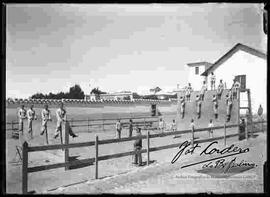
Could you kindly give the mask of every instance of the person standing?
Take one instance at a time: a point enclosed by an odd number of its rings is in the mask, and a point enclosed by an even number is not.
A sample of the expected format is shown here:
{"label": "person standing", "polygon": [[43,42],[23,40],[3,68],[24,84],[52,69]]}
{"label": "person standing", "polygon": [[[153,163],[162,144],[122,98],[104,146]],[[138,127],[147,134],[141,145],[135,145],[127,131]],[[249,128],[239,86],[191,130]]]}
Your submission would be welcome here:
{"label": "person standing", "polygon": [[196,98],[196,104],[197,118],[199,119],[201,115],[201,106],[202,102],[199,95],[197,95]]}
{"label": "person standing", "polygon": [[186,86],[185,92],[186,100],[190,102],[190,98],[192,90],[191,84],[189,82],[187,88]]}
{"label": "person standing", "polygon": [[[59,135],[61,131],[62,134],[62,126],[65,121],[67,121],[66,118],[66,111],[63,107],[63,103],[61,103],[60,106],[60,108],[56,110],[56,114],[57,122],[54,138],[57,138]],[[74,137],[78,137],[77,135],[73,133],[71,129],[69,129],[69,135],[71,135],[74,139]]]}
{"label": "person standing", "polygon": [[218,102],[217,97],[214,93],[212,101],[213,103],[213,107],[215,118],[216,119],[218,119]]}
{"label": "person standing", "polygon": [[205,81],[203,81],[203,83],[200,93],[200,98],[203,102],[205,93],[207,90],[207,86]]}
{"label": "person standing", "polygon": [[229,94],[227,94],[226,97],[227,111],[226,109],[227,116],[227,120],[225,121],[229,122],[231,117],[232,103],[232,96]]}
{"label": "person standing", "polygon": [[129,137],[132,137],[133,127],[133,122],[131,118],[129,121]]}
{"label": "person standing", "polygon": [[122,123],[121,125],[120,118],[116,123],[116,124],[117,138],[120,139],[121,137]]}
{"label": "person standing", "polygon": [[261,131],[263,131],[263,119],[262,115],[263,113],[263,109],[260,103],[258,110],[258,113],[259,119],[261,122]]}
{"label": "person standing", "polygon": [[46,103],[44,106],[44,108],[41,112],[42,124],[40,136],[41,135],[45,134],[43,133],[46,132],[47,134],[47,122],[50,121],[51,121],[50,109],[49,111],[48,106]]}
{"label": "person standing", "polygon": [[28,125],[28,132],[30,135],[31,139],[33,139],[33,133],[32,124],[33,120],[36,120],[37,118],[35,112],[34,108],[33,110],[34,105],[31,105],[29,110],[27,111]]}
{"label": "person standing", "polygon": [[218,97],[219,101],[220,100],[224,89],[224,85],[222,79],[221,79],[219,84],[218,87],[217,93]]}
{"label": "person standing", "polygon": [[180,108],[181,118],[183,119],[184,118],[185,110],[185,101],[184,97],[181,96],[180,99]]}
{"label": "person standing", "polygon": [[24,107],[24,105],[21,105],[21,107],[18,112],[19,126],[19,133],[20,131],[22,135],[23,134],[24,124],[24,120],[27,119],[26,113],[27,115],[27,113]]}
{"label": "person standing", "polygon": [[231,89],[232,89],[232,95],[233,99],[238,99],[239,95],[238,97],[238,91],[239,91],[241,86],[240,82],[236,81],[236,79],[234,79],[233,82],[234,82]]}
{"label": "person standing", "polygon": [[210,77],[211,86],[211,90],[215,90],[215,85],[216,77],[212,71]]}
{"label": "person standing", "polygon": [[246,127],[245,124],[245,120],[246,119],[242,118],[240,123],[239,126],[239,137],[238,135],[239,139],[240,140],[246,139],[245,138],[245,131]]}
{"label": "person standing", "polygon": [[208,129],[209,137],[210,139],[210,135],[212,139],[213,137],[213,129],[214,125],[212,121],[212,119],[210,119],[210,121],[208,125],[209,131]]}
{"label": "person standing", "polygon": [[177,128],[176,123],[174,118],[171,126],[171,129],[173,132],[176,131]]}
{"label": "person standing", "polygon": [[163,119],[161,118],[160,117],[159,124],[159,132],[160,130],[163,134],[165,127],[165,123]]}
{"label": "person standing", "polygon": [[133,164],[135,164],[139,166],[142,166],[142,155],[140,151],[141,151],[142,147],[141,129],[142,128],[137,128],[137,137],[141,137],[140,138],[135,140],[134,145],[134,149],[135,153],[134,160]]}

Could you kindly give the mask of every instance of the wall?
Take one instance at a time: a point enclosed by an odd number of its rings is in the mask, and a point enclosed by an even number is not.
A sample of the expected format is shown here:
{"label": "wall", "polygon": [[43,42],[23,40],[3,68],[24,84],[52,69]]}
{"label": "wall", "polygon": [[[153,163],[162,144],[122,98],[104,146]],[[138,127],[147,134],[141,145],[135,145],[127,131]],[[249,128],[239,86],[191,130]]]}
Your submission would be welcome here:
{"label": "wall", "polygon": [[[197,75],[195,75],[195,66],[193,67],[189,67],[188,65],[189,74],[188,78],[188,82],[192,84],[191,85],[194,91],[195,90],[200,90],[202,86],[203,82],[205,78],[206,77],[201,76],[201,74],[205,71],[205,67],[206,66],[203,65],[199,66],[199,74]],[[185,87],[187,85],[186,83]]]}
{"label": "wall", "polygon": [[[266,60],[250,54],[241,50],[237,52],[230,58],[221,65],[214,70],[216,77],[217,83],[221,78],[227,84],[227,88],[230,88],[232,86],[233,80],[236,75],[246,75],[246,87],[251,90],[252,110],[253,112],[257,113],[258,108],[261,103],[265,113],[266,111],[266,93],[267,87],[266,81],[267,69]],[[247,99],[246,95],[241,95],[241,106],[246,105],[246,101]],[[210,84],[208,84],[208,85],[210,89]]]}

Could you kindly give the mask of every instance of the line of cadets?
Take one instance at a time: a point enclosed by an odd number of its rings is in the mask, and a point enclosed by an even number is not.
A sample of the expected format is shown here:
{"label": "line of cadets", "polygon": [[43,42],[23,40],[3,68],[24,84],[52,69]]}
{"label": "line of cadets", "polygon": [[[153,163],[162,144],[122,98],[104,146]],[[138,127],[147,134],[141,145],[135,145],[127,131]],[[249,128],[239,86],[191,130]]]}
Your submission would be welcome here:
{"label": "line of cadets", "polygon": [[[26,111],[23,104],[21,107],[18,112],[19,126],[19,133],[23,135],[24,121],[24,120],[28,119],[28,132],[30,135],[31,139],[33,139],[33,128],[32,126],[33,120],[37,120],[37,118],[34,108],[33,110],[34,105],[31,105],[29,109]],[[56,119],[57,117],[56,127],[55,131],[54,138],[57,138],[62,130],[62,126],[65,121],[67,121],[66,118],[66,111],[63,107],[63,103],[61,103],[59,108],[56,111]],[[44,107],[41,112],[41,116],[42,122],[41,127],[41,131],[40,135],[42,135],[48,131],[47,129],[47,125],[48,121],[52,121],[51,117],[51,113],[49,109],[47,104],[45,104]],[[69,129],[69,135],[73,137],[77,137],[79,136],[74,133],[73,133],[71,129]]]}

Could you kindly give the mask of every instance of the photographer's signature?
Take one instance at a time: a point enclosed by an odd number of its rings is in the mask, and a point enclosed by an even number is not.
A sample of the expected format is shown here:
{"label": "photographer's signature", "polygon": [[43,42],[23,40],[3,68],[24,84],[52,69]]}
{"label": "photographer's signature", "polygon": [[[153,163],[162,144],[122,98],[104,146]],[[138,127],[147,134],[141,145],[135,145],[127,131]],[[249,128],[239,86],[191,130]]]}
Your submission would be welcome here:
{"label": "photographer's signature", "polygon": [[200,156],[209,155],[216,155],[216,157],[209,159],[196,162],[181,166],[181,168],[184,168],[200,164],[203,164],[201,172],[205,172],[209,173],[213,172],[220,173],[233,173],[237,173],[253,168],[257,166],[256,164],[247,162],[243,160],[240,161],[242,162],[237,162],[235,157],[229,161],[226,161],[224,158],[240,154],[243,154],[249,152],[249,148],[242,148],[237,146],[233,144],[228,147],[226,147],[222,149],[220,149],[215,146],[219,143],[216,141],[211,142],[207,147],[203,149],[200,145],[196,144],[193,145],[195,146],[191,146],[191,142],[185,141],[179,146],[179,150],[175,156],[173,158],[171,162],[172,164],[176,162],[183,155],[192,155],[196,151],[200,151]]}

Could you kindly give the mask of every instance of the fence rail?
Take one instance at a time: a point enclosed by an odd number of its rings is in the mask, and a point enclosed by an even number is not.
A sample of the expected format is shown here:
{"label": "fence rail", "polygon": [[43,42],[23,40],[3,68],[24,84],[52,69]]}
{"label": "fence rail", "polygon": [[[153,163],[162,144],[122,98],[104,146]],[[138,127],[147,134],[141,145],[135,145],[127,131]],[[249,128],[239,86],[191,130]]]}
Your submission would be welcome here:
{"label": "fence rail", "polygon": [[[209,130],[209,128],[203,128],[187,130],[168,132],[164,133],[152,134],[147,130],[147,135],[136,136],[119,139],[113,139],[99,140],[97,135],[95,141],[86,142],[78,143],[73,143],[69,144],[68,141],[69,136],[68,135],[69,123],[68,125],[68,121],[65,126],[65,144],[50,145],[42,146],[37,146],[29,147],[27,142],[24,142],[22,149],[23,160],[22,169],[22,193],[27,193],[28,187],[28,173],[30,173],[47,170],[65,167],[66,170],[73,165],[85,164],[84,167],[86,166],[93,165],[93,162],[95,162],[95,178],[98,179],[98,161],[101,161],[110,159],[123,157],[131,155],[135,155],[136,151],[131,151],[113,154],[100,156],[98,155],[99,145],[122,142],[131,141],[138,139],[147,139],[147,148],[136,152],[147,153],[147,165],[149,165],[150,157],[150,152],[179,147],[179,143],[172,144],[156,147],[150,147],[150,138],[164,137],[167,136],[188,133],[193,133],[191,141],[193,146],[195,142],[196,143],[202,143],[210,141],[224,139],[224,145],[226,145],[226,139],[232,137],[238,136],[244,134],[238,133],[234,134],[226,135],[226,129],[229,128],[238,127],[238,124],[230,125],[226,125],[213,127],[213,129],[224,129],[224,136],[215,137],[215,138],[198,139],[194,139],[194,132],[200,132]],[[50,150],[55,150],[58,149],[65,149],[65,162],[54,164],[45,165],[30,167],[28,167],[28,154],[31,152]],[[95,158],[91,158],[74,161],[69,161],[69,157],[68,152],[69,148],[74,148],[85,147],[88,146],[95,146]],[[261,132],[261,130],[250,132],[246,129],[245,136],[248,136],[248,133],[253,133]],[[257,122],[253,122],[253,125],[266,123],[266,121],[259,121]]]}

